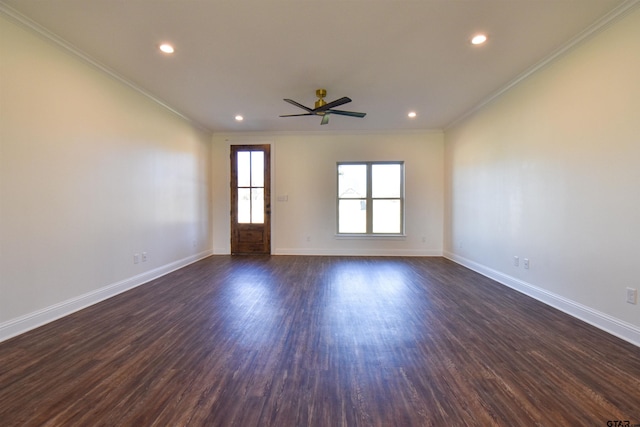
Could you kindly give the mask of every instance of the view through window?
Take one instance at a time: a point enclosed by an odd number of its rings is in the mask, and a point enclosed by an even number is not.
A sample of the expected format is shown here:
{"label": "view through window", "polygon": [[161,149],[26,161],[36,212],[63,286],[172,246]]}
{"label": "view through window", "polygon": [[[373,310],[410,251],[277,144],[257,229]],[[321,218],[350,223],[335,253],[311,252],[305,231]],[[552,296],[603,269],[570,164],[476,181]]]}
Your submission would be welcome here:
{"label": "view through window", "polygon": [[403,234],[404,202],[404,162],[350,162],[337,164],[338,179],[338,234]]}

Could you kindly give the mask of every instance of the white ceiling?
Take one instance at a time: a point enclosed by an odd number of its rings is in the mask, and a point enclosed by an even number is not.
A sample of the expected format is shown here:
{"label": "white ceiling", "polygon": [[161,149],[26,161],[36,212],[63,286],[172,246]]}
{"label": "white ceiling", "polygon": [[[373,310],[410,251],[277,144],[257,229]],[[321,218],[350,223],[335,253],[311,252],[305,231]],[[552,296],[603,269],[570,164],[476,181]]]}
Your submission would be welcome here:
{"label": "white ceiling", "polygon": [[[33,21],[126,80],[159,99],[193,121],[214,132],[249,131],[379,131],[413,129],[442,129],[493,95],[599,23],[638,0],[186,0],[4,0],[6,13]],[[367,112],[365,119],[332,115],[328,125],[320,127],[320,117],[279,118],[280,114],[293,114],[305,112],[283,101],[287,97],[313,108],[316,88],[328,89],[327,102],[347,95],[354,101],[338,109]],[[472,46],[468,40],[476,32],[486,32],[490,40],[481,47]],[[177,51],[169,58],[156,49],[163,41],[172,41]],[[409,120],[408,111],[415,110],[419,117]],[[239,124],[233,118],[240,113],[246,118]]]}

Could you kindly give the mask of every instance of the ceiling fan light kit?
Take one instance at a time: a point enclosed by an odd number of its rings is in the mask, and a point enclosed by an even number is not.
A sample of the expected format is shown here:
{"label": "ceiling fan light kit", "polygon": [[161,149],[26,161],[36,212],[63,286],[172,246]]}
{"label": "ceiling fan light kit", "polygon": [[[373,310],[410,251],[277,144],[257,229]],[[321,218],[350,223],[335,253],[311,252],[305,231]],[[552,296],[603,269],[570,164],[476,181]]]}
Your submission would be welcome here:
{"label": "ceiling fan light kit", "polygon": [[329,120],[329,115],[334,114],[346,116],[362,118],[366,116],[366,113],[340,110],[334,110],[333,108],[353,101],[347,97],[343,97],[331,102],[327,103],[324,98],[328,92],[324,89],[317,89],[316,92],[317,99],[312,109],[290,99],[285,99],[283,100],[306,111],[306,113],[296,114],[282,115],[279,117],[287,117],[310,116],[316,115],[322,117],[321,125],[327,124]]}

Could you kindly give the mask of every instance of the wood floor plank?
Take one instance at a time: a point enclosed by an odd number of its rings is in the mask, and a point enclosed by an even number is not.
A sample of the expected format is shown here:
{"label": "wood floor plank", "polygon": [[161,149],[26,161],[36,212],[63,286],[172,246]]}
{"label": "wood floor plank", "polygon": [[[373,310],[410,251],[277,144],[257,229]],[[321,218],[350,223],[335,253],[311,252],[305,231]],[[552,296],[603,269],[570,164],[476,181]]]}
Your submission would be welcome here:
{"label": "wood floor plank", "polygon": [[0,426],[8,426],[446,426],[606,426],[609,420],[628,420],[630,426],[640,425],[640,349],[443,258],[410,258],[286,256],[250,257],[213,256],[125,293],[0,344]]}

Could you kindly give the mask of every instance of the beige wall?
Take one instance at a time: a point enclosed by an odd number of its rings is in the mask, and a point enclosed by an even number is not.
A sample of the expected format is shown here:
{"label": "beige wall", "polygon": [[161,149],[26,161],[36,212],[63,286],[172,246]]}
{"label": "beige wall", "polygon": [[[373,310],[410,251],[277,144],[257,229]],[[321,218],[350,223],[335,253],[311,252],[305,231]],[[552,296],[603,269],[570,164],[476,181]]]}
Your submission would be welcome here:
{"label": "beige wall", "polygon": [[[638,270],[640,251],[640,41],[640,9],[636,9],[614,25],[597,34],[463,122],[445,132],[446,199],[445,251],[448,256],[636,343],[640,343],[640,305],[626,304],[626,287],[640,289]],[[523,269],[523,258],[530,258],[530,269]],[[513,266],[513,256],[520,256],[520,266]]]}
{"label": "beige wall", "polygon": [[[377,134],[336,134],[322,132],[316,133],[268,135],[266,134],[214,135],[214,196],[216,203],[214,210],[214,227],[217,232],[214,238],[214,252],[229,253],[229,144],[268,143],[272,145],[272,254],[369,255],[441,255],[443,236],[443,136],[441,132],[424,132]],[[391,160],[405,161],[406,192],[406,238],[336,238],[336,163],[340,161],[374,161]],[[278,196],[287,196],[287,201],[278,201]]]}
{"label": "beige wall", "polygon": [[[51,42],[0,16],[0,340],[123,290],[210,253],[212,232],[210,220],[210,134],[199,130],[178,116]],[[133,253],[148,252],[148,261],[133,264]]]}

